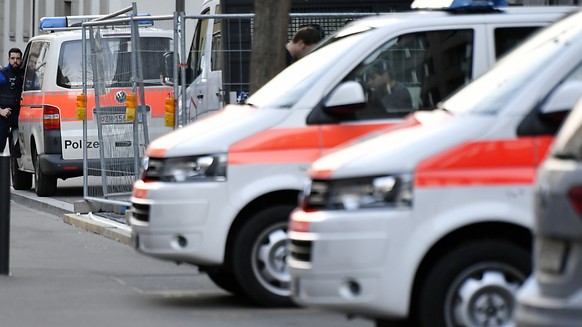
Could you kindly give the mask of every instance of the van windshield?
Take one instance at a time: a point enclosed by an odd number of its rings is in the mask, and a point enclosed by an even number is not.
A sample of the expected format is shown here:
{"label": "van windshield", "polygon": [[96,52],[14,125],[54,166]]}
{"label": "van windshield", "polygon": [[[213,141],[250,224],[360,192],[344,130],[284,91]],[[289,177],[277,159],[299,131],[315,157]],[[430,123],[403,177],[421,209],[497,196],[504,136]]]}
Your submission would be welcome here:
{"label": "van windshield", "polygon": [[360,33],[348,36],[320,48],[288,67],[271,80],[249,98],[246,102],[259,107],[269,107],[290,108],[301,99],[301,97],[319,81],[323,75],[328,73],[333,70],[337,62],[344,54],[357,47],[367,33]]}
{"label": "van windshield", "polygon": [[[101,38],[101,52],[91,52],[91,58],[87,64],[87,83],[89,88],[93,87],[95,79],[106,87],[132,87],[132,74],[131,57],[132,53],[131,46],[131,39],[127,37],[119,37],[111,38]],[[67,88],[83,88],[82,40],[66,41],[61,46],[57,75],[57,85]],[[161,85],[162,60],[164,53],[172,50],[171,38],[161,37],[143,37],[140,43],[141,49],[142,72],[145,85]],[[89,43],[86,49],[90,49]],[[93,73],[98,70],[98,74]]]}
{"label": "van windshield", "polygon": [[455,114],[467,113],[488,114],[495,114],[504,108],[510,99],[518,92],[528,85],[528,81],[541,71],[549,63],[557,58],[562,50],[569,45],[570,41],[582,28],[576,18],[580,19],[580,14],[565,19],[542,31],[497,63],[495,67],[453,95],[439,106]]}

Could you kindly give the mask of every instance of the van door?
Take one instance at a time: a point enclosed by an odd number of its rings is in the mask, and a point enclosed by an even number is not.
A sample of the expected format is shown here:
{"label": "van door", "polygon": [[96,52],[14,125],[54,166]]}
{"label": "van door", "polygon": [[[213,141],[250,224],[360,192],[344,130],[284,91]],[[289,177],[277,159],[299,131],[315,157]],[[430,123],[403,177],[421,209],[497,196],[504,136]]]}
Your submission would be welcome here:
{"label": "van door", "polygon": [[24,62],[25,71],[20,114],[19,117],[19,130],[18,130],[20,146],[22,157],[22,168],[29,171],[33,170],[32,155],[32,142],[35,142],[34,146],[43,151],[43,144],[42,140],[43,134],[42,126],[44,94],[41,90],[45,80],[45,71],[50,45],[49,41],[33,41],[27,46]]}
{"label": "van door", "polygon": [[[392,39],[379,47],[344,78],[342,82],[356,81],[365,89],[366,99],[363,110],[347,115],[326,112],[326,107],[314,109],[307,118],[307,124],[322,124],[323,150],[328,149],[373,130],[402,121],[402,118],[414,111],[423,110],[432,110],[437,103],[474,78],[473,63],[477,55],[474,50],[475,28],[460,28],[408,33]],[[340,123],[325,122],[323,117],[334,117]],[[316,112],[323,110],[324,114]]]}
{"label": "van door", "polygon": [[[222,79],[221,62],[212,56],[221,53],[218,51],[212,51],[214,47],[220,47],[220,24],[216,25],[214,19],[199,19],[197,24],[188,58],[188,69],[192,74],[194,80],[188,88],[188,92],[189,119],[191,121],[204,116],[221,108],[223,104],[221,91]],[[211,6],[203,11],[201,15],[210,15],[215,14],[215,7]]]}

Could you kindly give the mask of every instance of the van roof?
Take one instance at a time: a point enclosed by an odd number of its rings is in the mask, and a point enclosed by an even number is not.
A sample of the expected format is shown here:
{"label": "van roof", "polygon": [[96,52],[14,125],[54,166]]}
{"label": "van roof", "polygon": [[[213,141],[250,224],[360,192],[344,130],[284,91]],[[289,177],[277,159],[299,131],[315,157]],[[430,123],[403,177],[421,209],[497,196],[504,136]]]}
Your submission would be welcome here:
{"label": "van roof", "polygon": [[[81,39],[82,35],[81,36],[82,30],[70,30],[68,31],[61,31],[43,34],[38,35],[31,38],[29,42],[40,39],[48,40],[51,39],[55,39],[70,40]],[[147,37],[169,37],[173,38],[174,31],[172,30],[161,29],[153,28],[144,28],[139,30],[140,36]],[[107,30],[111,36],[117,35],[118,36],[131,36],[130,28],[123,28],[121,29],[107,29]]]}
{"label": "van roof", "polygon": [[492,22],[496,19],[507,21],[520,17],[525,21],[536,21],[535,17],[552,16],[581,10],[580,6],[516,6],[514,7],[510,6],[508,7],[502,7],[494,11],[474,13],[448,11],[440,10],[416,10],[404,12],[392,13],[383,13],[373,16],[371,16],[355,21],[351,24],[356,26],[360,25],[373,28],[379,28],[393,24],[398,21],[411,21],[418,20],[421,16],[423,21],[428,21],[427,18],[432,19],[436,19],[443,18],[447,20],[454,18],[465,17],[460,20],[473,21],[485,21]]}

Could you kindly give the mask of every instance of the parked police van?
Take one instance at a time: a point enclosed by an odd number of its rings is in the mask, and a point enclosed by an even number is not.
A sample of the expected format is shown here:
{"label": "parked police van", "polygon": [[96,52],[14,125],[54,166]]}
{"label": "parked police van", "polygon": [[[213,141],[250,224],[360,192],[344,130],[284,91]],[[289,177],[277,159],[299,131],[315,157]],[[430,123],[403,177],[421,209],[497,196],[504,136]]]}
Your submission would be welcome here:
{"label": "parked police van", "polygon": [[[95,108],[92,65],[88,64],[87,122],[87,139],[83,139],[83,120],[77,118],[77,96],[83,92],[82,35],[80,28],[72,26],[89,17],[69,16],[65,17],[46,17],[41,20],[39,28],[50,33],[35,36],[29,40],[24,53],[23,63],[25,75],[19,119],[19,143],[22,155],[21,160],[12,159],[13,188],[18,189],[30,189],[33,175],[36,194],[40,196],[50,196],[56,192],[58,178],[64,179],[83,175],[83,153],[86,146],[88,153],[88,163],[94,166],[99,165],[99,148],[101,144],[94,118]],[[118,110],[110,113],[104,112],[100,114],[102,124],[125,123],[125,105],[126,95],[132,92],[130,56],[131,35],[128,29],[109,29],[100,40],[102,46],[107,47],[107,65],[101,65],[99,73],[106,77],[101,86],[102,95],[109,97]],[[162,84],[160,79],[163,53],[172,50],[173,31],[149,28],[140,28],[141,41],[146,50],[141,54],[144,65],[145,100],[149,110],[148,123],[163,126],[165,99],[172,89]],[[119,140],[120,145],[127,145],[130,140]],[[155,136],[171,131],[168,127],[164,132]]]}
{"label": "parked police van", "polygon": [[[294,300],[303,305],[330,309],[377,319],[378,326],[389,325],[398,319],[409,319],[410,326],[426,327],[443,326],[512,326],[515,322],[516,292],[531,272],[532,234],[534,219],[534,184],[537,169],[546,156],[555,134],[582,93],[582,10],[543,30],[498,62],[491,70],[444,101],[434,111],[413,113],[405,123],[327,155],[314,162],[309,171],[310,180],[306,185],[301,208],[292,213],[289,226],[290,252],[288,259]],[[557,238],[547,244],[542,244],[545,257],[540,262],[546,270],[537,277],[556,280],[566,260],[566,244]],[[554,307],[558,304],[549,296],[534,298],[528,305],[539,301],[538,312],[529,308],[527,326],[566,326],[543,320],[543,324],[532,323],[544,307]],[[565,291],[545,281],[541,285],[548,293]],[[576,258],[569,269],[580,269]],[[571,230],[580,230],[580,224],[570,224]]]}
{"label": "parked police van", "polygon": [[[364,135],[402,122],[404,116],[419,110],[426,110],[472,79],[482,74],[510,48],[538,28],[549,24],[574,9],[557,7],[531,8],[522,7],[478,8],[477,13],[466,7],[385,14],[355,21],[329,38],[324,45],[290,66],[254,94],[242,105],[230,105],[215,114],[155,140],[148,146],[142,175],[133,187],[131,224],[133,241],[138,252],[158,258],[197,265],[219,286],[234,293],[245,295],[263,305],[274,306],[290,304],[290,278],[286,263],[287,221],[302,188],[306,170],[312,162],[334,147]],[[409,93],[409,105],[386,109],[371,93],[378,61],[383,73],[391,65],[393,75],[402,85],[398,90]]]}

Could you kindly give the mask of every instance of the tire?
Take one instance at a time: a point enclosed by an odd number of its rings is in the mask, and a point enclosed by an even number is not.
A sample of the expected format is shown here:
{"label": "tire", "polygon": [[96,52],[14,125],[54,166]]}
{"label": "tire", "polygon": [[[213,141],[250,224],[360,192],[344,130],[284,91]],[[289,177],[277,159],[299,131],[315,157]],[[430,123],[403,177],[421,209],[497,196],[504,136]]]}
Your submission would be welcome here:
{"label": "tire", "polygon": [[287,228],[289,215],[296,206],[286,205],[279,205],[262,211],[250,218],[240,231],[235,240],[232,260],[234,273],[242,289],[249,298],[258,304],[267,307],[285,307],[294,305],[290,297],[290,276],[286,265],[287,247]]}
{"label": "tire", "polygon": [[41,170],[40,163],[38,158],[38,154],[36,154],[33,159],[35,173],[34,174],[35,189],[36,193],[39,197],[45,197],[54,195],[56,193],[57,185],[57,179],[56,177],[44,174]]}
{"label": "tire", "polygon": [[524,249],[512,244],[498,240],[483,240],[465,244],[453,250],[440,259],[429,272],[420,290],[417,310],[414,311],[414,317],[419,320],[418,326],[427,327],[480,326],[509,326],[513,320],[516,304],[515,294],[517,290],[531,272],[531,254]]}
{"label": "tire", "polygon": [[32,179],[33,177],[31,173],[25,172],[18,169],[18,164],[16,158],[11,157],[10,162],[11,169],[12,185],[15,190],[26,190],[31,189],[32,185]]}
{"label": "tire", "polygon": [[243,295],[244,293],[240,285],[235,277],[232,273],[216,269],[218,270],[209,270],[205,272],[211,280],[215,284],[222,289],[234,295]]}

